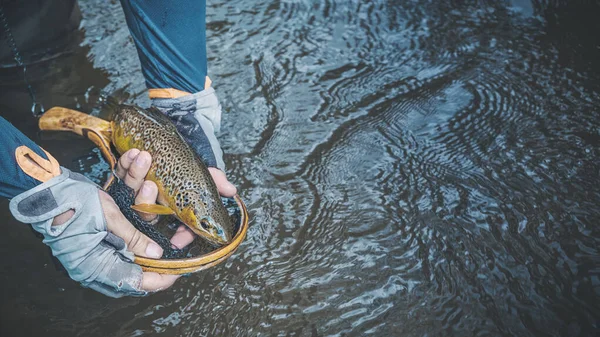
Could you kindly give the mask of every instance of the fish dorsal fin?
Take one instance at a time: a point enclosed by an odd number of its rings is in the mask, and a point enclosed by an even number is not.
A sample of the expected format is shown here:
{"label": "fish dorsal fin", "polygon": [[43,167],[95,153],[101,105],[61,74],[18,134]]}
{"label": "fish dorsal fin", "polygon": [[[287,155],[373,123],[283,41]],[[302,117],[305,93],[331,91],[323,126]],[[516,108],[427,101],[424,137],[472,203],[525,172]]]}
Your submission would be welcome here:
{"label": "fish dorsal fin", "polygon": [[136,105],[133,105],[128,107],[130,107],[134,109],[140,114],[151,120],[159,125],[163,128],[170,132],[178,132],[175,126],[168,116],[163,113],[156,107],[142,108]]}
{"label": "fish dorsal fin", "polygon": [[136,205],[132,205],[131,208],[139,212],[151,214],[164,215],[172,215],[176,213],[170,208],[162,205],[156,204],[138,204]]}
{"label": "fish dorsal fin", "polygon": [[170,119],[170,118],[157,108],[153,106],[143,110],[145,110],[148,114],[148,115],[159,121],[169,123],[167,124],[171,124],[173,123]]}

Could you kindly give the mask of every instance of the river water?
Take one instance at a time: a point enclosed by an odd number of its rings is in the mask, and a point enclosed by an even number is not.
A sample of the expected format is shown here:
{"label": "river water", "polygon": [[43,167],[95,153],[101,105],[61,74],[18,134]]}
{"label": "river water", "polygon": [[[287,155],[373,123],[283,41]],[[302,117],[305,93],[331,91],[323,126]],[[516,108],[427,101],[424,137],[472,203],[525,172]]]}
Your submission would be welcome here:
{"label": "river water", "polygon": [[[1,335],[110,336],[594,336],[600,328],[600,160],[600,43],[599,6],[590,1],[241,1],[208,0],[209,72],[224,109],[221,138],[230,179],[237,185],[250,210],[251,224],[246,241],[226,263],[180,280],[169,290],[144,298],[109,299],[81,287],[69,279],[30,229],[10,218],[5,200],[0,205],[5,230],[0,239],[2,278]],[[80,46],[30,72],[45,107],[62,105],[98,114],[98,96],[108,93],[147,106],[144,83],[119,3],[94,0],[80,2],[83,15]],[[26,89],[16,80],[1,87],[0,105],[3,115],[57,157],[62,164],[101,182],[109,168],[91,144],[73,135],[37,132]]]}

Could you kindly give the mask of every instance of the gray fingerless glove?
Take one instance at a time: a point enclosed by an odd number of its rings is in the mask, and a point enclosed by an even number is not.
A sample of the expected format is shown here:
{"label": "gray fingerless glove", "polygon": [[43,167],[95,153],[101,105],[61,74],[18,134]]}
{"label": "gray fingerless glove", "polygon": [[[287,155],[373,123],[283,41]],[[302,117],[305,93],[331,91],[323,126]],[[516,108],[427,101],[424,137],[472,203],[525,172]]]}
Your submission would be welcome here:
{"label": "gray fingerless glove", "polygon": [[152,105],[168,116],[174,123],[178,131],[191,146],[208,167],[217,167],[224,172],[225,166],[223,160],[223,154],[219,142],[214,134],[220,130],[221,116],[221,106],[213,88],[212,87],[194,94],[172,99],[156,98],[152,100]]}
{"label": "gray fingerless glove", "polygon": [[[128,251],[124,240],[108,232],[99,196],[99,187],[82,175],[61,167],[62,174],[13,198],[10,203],[10,209],[14,217],[21,222],[30,223],[35,230],[44,236],[43,242],[49,246],[52,251],[68,272],[71,278],[85,286],[111,297],[121,297],[126,295],[141,296],[148,293],[141,290],[142,274],[141,267],[133,263],[134,255]],[[63,225],[52,226],[53,218],[71,209],[75,211],[74,215]]]}

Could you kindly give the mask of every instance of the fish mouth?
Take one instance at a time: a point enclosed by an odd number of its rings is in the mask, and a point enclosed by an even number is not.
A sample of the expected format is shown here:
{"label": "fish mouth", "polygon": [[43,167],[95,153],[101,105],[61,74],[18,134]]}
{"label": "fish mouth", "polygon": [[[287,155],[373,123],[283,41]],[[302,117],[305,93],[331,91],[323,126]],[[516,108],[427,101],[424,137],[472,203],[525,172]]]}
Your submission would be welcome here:
{"label": "fish mouth", "polygon": [[220,246],[224,246],[230,243],[231,239],[226,236],[221,236],[211,233],[209,234],[202,230],[194,230],[195,233],[210,243]]}
{"label": "fish mouth", "polygon": [[208,239],[211,242],[218,245],[223,246],[228,244],[232,241],[231,240],[226,234],[220,235],[212,233],[210,233],[214,235],[211,235],[204,238]]}
{"label": "fish mouth", "polygon": [[231,241],[231,237],[228,232],[215,223],[211,218],[203,218],[199,223],[198,227],[193,229],[194,232],[211,243],[221,246],[228,245]]}

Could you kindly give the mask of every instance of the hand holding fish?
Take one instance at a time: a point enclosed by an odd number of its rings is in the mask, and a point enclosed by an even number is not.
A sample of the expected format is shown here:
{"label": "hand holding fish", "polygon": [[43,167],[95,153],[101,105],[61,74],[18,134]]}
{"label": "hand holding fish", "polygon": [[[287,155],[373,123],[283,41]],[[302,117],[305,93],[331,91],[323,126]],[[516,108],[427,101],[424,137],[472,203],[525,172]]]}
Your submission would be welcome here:
{"label": "hand holding fish", "polygon": [[[209,109],[201,113],[198,107],[202,105],[198,100],[192,99],[189,110],[182,108],[181,102],[173,103],[173,109],[163,112],[155,107],[146,110],[137,106],[125,105],[112,106],[108,121],[66,108],[56,107],[49,110],[40,118],[39,125],[41,130],[56,130],[71,131],[88,138],[96,144],[115,172],[118,180],[110,179],[105,184],[106,191],[111,195],[126,218],[139,230],[155,241],[163,250],[163,257],[159,259],[136,254],[135,261],[143,270],[169,274],[182,274],[202,270],[220,263],[230,256],[245,238],[248,222],[247,212],[242,200],[236,195],[236,188],[227,181],[220,167],[209,166],[219,163],[222,153],[217,143],[204,142],[212,134],[219,109]],[[140,149],[139,155],[147,152],[153,159],[149,169],[142,174],[147,181],[131,188],[126,183],[130,173],[125,174],[136,162],[127,162],[128,150]],[[166,237],[144,219],[151,220],[152,215],[172,215],[187,227],[180,226],[172,239]],[[194,241],[196,236],[214,248],[202,254],[183,257],[181,248]],[[156,202],[141,202],[135,193],[136,188],[145,194],[143,187],[157,191]],[[205,113],[215,120],[201,127],[207,118]],[[113,149],[122,156],[119,164],[115,158]],[[233,196],[224,202],[220,195]],[[187,134],[179,133],[180,126]],[[190,144],[191,139],[199,140]]]}
{"label": "hand holding fish", "polygon": [[[141,267],[133,263],[133,254],[153,258],[160,258],[163,252],[162,248],[135,228],[123,215],[111,197],[84,177],[60,166],[60,175],[50,179],[35,188],[13,198],[11,202],[11,210],[18,220],[32,224],[34,229],[44,235],[44,241],[63,265],[71,277],[85,286],[112,297],[119,297],[127,295],[143,295],[168,288],[176,281],[179,275],[164,275],[152,272],[142,272]],[[156,202],[158,191],[155,184],[144,179],[151,166],[152,159],[149,153],[133,149],[124,153],[118,161],[117,176],[135,191],[135,204],[152,204]],[[179,236],[186,236],[180,231],[171,239],[176,242],[183,240]]]}
{"label": "hand holding fish", "polygon": [[[136,195],[135,204],[156,204],[158,189],[155,183],[144,179],[151,166],[152,158],[148,152],[131,149],[120,157],[115,171],[118,178],[123,180],[127,186],[133,189]],[[130,251],[139,256],[155,258],[161,258],[163,250],[145,235],[134,228],[125,218],[108,194],[101,192],[101,201],[105,199],[103,204],[105,216],[107,220],[107,227],[126,242]],[[143,272],[142,289],[149,292],[162,290],[168,288],[175,282],[179,275],[165,275],[152,272]],[[194,240],[192,232],[192,240],[188,240],[188,232],[180,229],[171,239],[171,243],[181,249]],[[139,213],[145,221],[151,221],[158,216],[153,214]]]}
{"label": "hand holding fish", "polygon": [[225,165],[223,159],[223,152],[214,132],[220,131],[222,109],[214,89],[209,87],[198,93],[177,98],[152,98],[153,107],[158,109],[170,119],[185,140],[208,168],[220,194],[225,197],[233,197],[237,192],[235,186],[228,181],[225,175]]}

